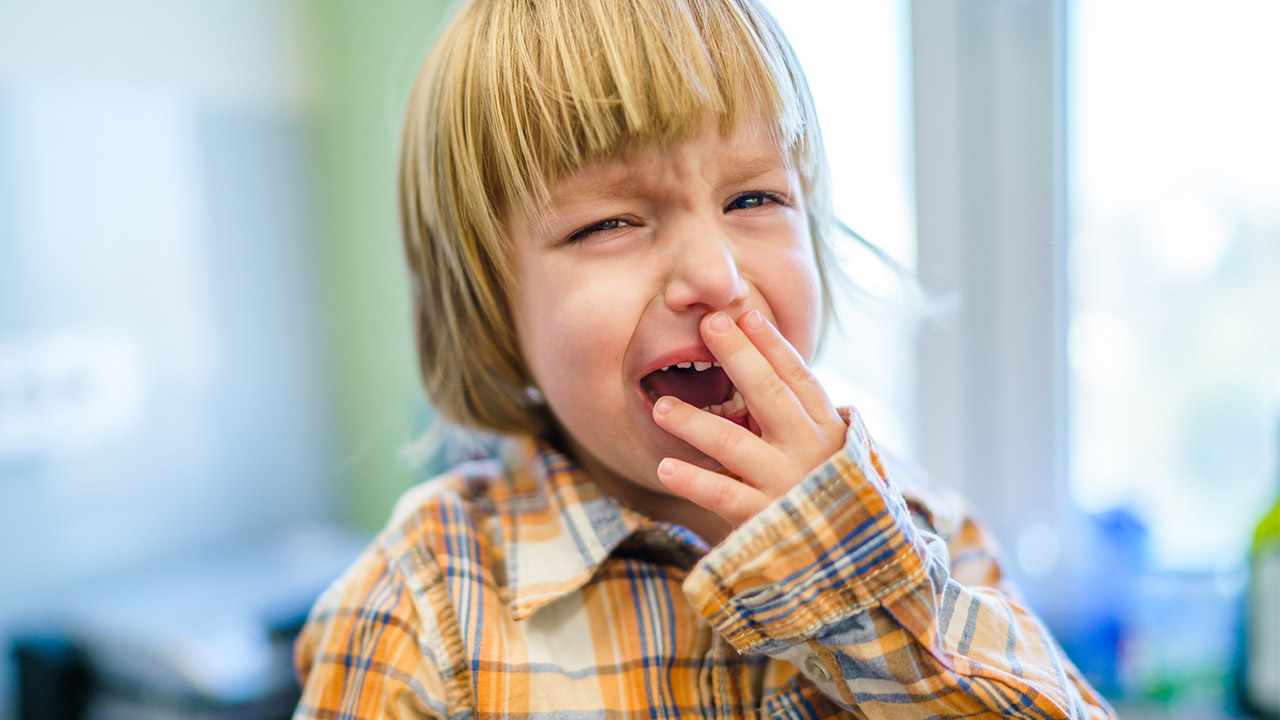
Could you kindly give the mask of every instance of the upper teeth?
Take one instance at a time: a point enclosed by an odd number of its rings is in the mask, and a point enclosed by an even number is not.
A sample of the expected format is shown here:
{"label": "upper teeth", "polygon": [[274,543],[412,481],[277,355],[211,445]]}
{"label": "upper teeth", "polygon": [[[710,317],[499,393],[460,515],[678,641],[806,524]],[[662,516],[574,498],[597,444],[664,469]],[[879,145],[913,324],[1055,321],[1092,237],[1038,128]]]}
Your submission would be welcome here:
{"label": "upper teeth", "polygon": [[697,361],[695,362],[682,362],[660,368],[663,371],[667,371],[673,368],[687,369],[691,367],[696,371],[704,371],[714,367],[721,367],[721,363],[717,361],[705,362]]}

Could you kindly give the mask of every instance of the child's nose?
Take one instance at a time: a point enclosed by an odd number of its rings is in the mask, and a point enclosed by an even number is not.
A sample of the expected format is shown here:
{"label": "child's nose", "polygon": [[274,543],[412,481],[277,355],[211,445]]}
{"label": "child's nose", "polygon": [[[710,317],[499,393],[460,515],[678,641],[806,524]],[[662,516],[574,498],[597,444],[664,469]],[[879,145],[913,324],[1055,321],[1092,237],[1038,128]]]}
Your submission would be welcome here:
{"label": "child's nose", "polygon": [[717,232],[705,230],[687,235],[679,241],[674,264],[664,292],[664,300],[671,309],[681,311],[701,306],[709,310],[721,309],[746,298],[749,291],[746,281],[741,277],[730,240]]}

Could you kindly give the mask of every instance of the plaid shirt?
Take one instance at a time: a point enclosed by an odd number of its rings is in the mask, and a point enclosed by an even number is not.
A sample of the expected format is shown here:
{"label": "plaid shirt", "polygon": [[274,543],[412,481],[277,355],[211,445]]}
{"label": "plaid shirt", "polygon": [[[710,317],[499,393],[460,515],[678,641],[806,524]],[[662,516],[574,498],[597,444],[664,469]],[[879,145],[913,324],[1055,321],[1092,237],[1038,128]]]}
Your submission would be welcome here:
{"label": "plaid shirt", "polygon": [[842,450],[712,550],[684,527],[645,518],[605,494],[558,451],[530,440],[512,442],[503,458],[469,463],[404,495],[389,526],[348,572],[319,599],[297,644],[296,659],[304,687],[296,718],[757,718],[1112,718],[1110,708],[1080,677],[1039,621],[1005,592],[990,541],[949,496],[888,472],[855,413],[850,415],[848,441]]}

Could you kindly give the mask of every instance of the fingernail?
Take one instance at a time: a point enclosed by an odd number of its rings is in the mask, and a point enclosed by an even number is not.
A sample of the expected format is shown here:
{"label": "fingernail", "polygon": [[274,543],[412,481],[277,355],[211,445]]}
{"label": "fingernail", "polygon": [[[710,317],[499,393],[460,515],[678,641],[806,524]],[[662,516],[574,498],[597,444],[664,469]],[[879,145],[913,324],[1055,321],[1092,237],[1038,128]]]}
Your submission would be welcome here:
{"label": "fingernail", "polygon": [[673,398],[669,396],[662,396],[656,402],[654,408],[657,413],[661,414],[665,414],[675,407],[675,402]]}
{"label": "fingernail", "polygon": [[727,314],[719,310],[710,317],[709,324],[710,329],[716,332],[723,332],[729,329],[731,322]]}
{"label": "fingernail", "polygon": [[761,313],[757,310],[752,310],[746,314],[742,321],[742,325],[744,328],[753,330],[758,329],[764,326],[764,319]]}
{"label": "fingernail", "polygon": [[663,477],[671,477],[675,472],[675,462],[669,458],[664,458],[659,464],[657,470],[658,474]]}

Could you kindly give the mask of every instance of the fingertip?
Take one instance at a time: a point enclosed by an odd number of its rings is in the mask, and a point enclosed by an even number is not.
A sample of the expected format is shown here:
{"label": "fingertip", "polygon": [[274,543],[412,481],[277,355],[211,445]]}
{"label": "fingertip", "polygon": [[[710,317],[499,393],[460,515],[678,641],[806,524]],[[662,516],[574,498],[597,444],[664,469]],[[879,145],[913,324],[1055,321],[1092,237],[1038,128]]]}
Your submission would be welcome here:
{"label": "fingertip", "polygon": [[687,479],[682,477],[678,460],[668,457],[662,459],[657,466],[656,475],[660,484],[675,495],[686,498],[687,488]]}
{"label": "fingertip", "polygon": [[762,314],[759,310],[751,310],[742,317],[740,324],[743,329],[752,331],[762,329],[765,324],[765,320]]}
{"label": "fingertip", "polygon": [[670,412],[675,406],[675,399],[670,396],[661,396],[655,403],[654,408],[654,412],[659,415],[664,415]]}
{"label": "fingertip", "polygon": [[674,460],[668,457],[663,459],[658,465],[657,472],[660,479],[665,480],[672,478],[675,474],[676,470],[676,464]]}

